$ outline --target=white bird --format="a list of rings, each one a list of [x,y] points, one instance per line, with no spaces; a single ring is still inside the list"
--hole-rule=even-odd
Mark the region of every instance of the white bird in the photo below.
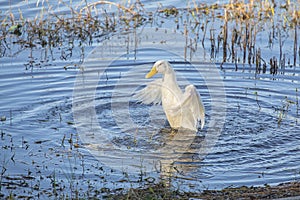
[[[183,128],[192,130],[197,131],[198,126],[198,122],[201,121],[201,130],[204,126],[205,120],[205,109],[203,105],[202,101],[194,85],[189,85],[185,87],[185,92],[183,93],[179,87],[176,78],[175,72],[168,61],[161,60],[156,62],[153,66],[151,70],[144,78],[150,78],[157,73],[163,74],[163,77],[148,83],[146,87],[136,93],[133,97],[145,104],[158,104],[162,103],[162,106],[167,118],[171,128],[176,129]]]

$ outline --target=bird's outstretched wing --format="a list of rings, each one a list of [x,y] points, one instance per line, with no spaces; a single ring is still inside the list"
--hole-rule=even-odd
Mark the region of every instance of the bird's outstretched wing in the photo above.
[[[187,85],[185,89],[183,106],[187,106],[189,107],[195,121],[201,121],[201,129],[203,129],[205,122],[205,109],[202,102],[201,98],[195,86],[193,85]]]
[[[201,120],[201,129],[203,129],[205,121],[205,109],[199,94],[196,89],[194,85],[189,85],[185,87],[185,91],[182,98],[180,103],[178,105],[171,107],[173,108],[168,109],[168,113],[174,116],[179,115],[177,116],[182,115],[182,122],[181,126],[187,128],[194,130],[198,130],[196,128],[199,120],[200,122]]]
[[[153,81],[149,83],[148,83],[146,87],[136,92],[133,96],[133,98],[138,99],[136,100],[140,101],[145,104],[152,104],[150,103],[156,104],[160,104],[162,99],[161,84],[162,86],[162,79],[157,79]]]

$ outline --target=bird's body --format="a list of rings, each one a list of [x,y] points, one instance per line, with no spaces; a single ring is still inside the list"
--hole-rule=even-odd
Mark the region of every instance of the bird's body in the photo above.
[[[200,97],[194,85],[188,85],[185,89],[184,94],[179,87],[176,79],[176,75],[169,62],[165,61],[157,61],[154,65],[151,70],[146,76],[146,78],[150,78],[157,73],[162,73],[164,78],[155,80],[151,82],[143,89],[139,91],[135,94],[135,98],[139,99],[141,101],[146,104],[152,103],[157,104],[161,102],[168,121],[171,127],[175,129],[184,128],[192,130],[197,132],[198,121],[201,121],[201,129],[203,128],[205,120],[205,110]]]

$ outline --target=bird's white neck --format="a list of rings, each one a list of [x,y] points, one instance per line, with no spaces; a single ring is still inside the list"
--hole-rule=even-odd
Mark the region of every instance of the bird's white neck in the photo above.
[[[176,75],[174,71],[173,69],[169,70],[167,74],[166,72],[163,77],[163,85],[166,87],[170,87],[167,89],[171,89],[170,90],[175,92],[175,94],[181,94],[182,92],[179,87],[176,80]]]

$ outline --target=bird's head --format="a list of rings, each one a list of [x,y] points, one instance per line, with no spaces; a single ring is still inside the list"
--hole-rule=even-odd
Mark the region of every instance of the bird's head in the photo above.
[[[152,68],[150,72],[144,77],[149,78],[150,78],[156,74],[156,73],[160,73],[164,74],[169,72],[171,68],[169,62],[164,60],[162,60],[155,62],[155,63]]]

